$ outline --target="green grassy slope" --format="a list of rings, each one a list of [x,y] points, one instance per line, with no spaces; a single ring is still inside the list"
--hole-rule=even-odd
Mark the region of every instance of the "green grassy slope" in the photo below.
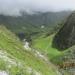
[[[45,54],[46,53],[51,62],[53,63],[59,67],[61,73],[63,72],[64,75],[72,75],[72,74],[75,74],[75,66],[72,66],[74,64],[75,61],[75,46],[71,47],[68,49],[65,50],[65,51],[60,51],[55,48],[52,47],[52,42],[54,37],[54,34],[47,37],[44,36],[37,37],[37,39],[34,39],[33,43],[32,43],[32,47],[42,52]],[[66,61],[68,63],[65,65],[66,67],[63,67]],[[69,65],[70,64],[71,66],[66,66],[66,65]]]
[[[32,47],[38,49],[36,50],[40,50],[42,52],[46,53],[49,57],[50,59],[56,56],[61,54],[61,52],[54,48],[52,48],[52,42],[54,35],[55,34],[48,36],[49,37],[42,36],[38,37],[38,38],[33,40]]]
[[[51,64],[46,64],[48,63],[43,60],[38,58],[38,56],[37,58],[33,52],[26,51],[23,47],[23,45],[17,37],[15,37],[15,35],[7,30],[4,26],[0,26],[0,70],[5,70],[6,71],[11,75],[36,75],[36,73],[39,73],[37,75],[58,75],[58,73],[56,72],[58,72],[55,67]]]

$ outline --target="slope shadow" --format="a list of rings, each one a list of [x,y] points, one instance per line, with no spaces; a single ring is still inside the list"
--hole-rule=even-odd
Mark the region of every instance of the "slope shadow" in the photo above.
[[[53,40],[52,45],[53,48],[58,48],[56,49],[63,51],[61,50],[66,50],[66,49],[71,47],[71,46],[75,45],[75,13],[72,13],[68,18],[63,27],[58,31]]]

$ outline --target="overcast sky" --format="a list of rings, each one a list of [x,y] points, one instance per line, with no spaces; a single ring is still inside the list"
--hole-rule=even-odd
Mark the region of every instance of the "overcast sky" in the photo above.
[[[12,15],[19,15],[19,11],[22,10],[24,10],[28,12],[35,11],[44,11],[42,12],[51,11],[56,11],[69,10],[75,10],[75,0],[0,0],[0,14],[4,14],[9,15],[7,14]]]

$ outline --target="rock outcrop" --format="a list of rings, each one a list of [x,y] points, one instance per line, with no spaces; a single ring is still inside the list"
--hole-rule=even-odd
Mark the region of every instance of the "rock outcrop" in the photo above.
[[[64,24],[63,26],[55,36],[53,42],[53,47],[59,49],[60,50],[64,50],[74,45],[75,45],[75,12],[73,12],[67,19],[67,20]]]

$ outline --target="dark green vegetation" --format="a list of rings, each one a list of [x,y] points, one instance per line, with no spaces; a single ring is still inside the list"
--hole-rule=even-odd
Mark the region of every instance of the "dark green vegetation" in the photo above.
[[[60,50],[64,50],[74,45],[75,45],[75,13],[72,13],[68,18],[64,25],[63,26],[56,35],[53,42],[53,47],[54,47]]]
[[[31,39],[30,37],[33,35],[34,35],[45,32],[49,32],[49,34],[53,32],[52,29],[53,31],[53,27],[55,27],[58,23],[62,23],[60,22],[62,21],[72,12],[67,11],[69,12],[65,11],[62,11],[64,12],[51,12],[41,13],[41,12],[33,14],[27,14],[23,12],[22,11],[22,16],[15,16],[17,17],[13,16],[8,16],[0,15],[0,24],[3,24],[9,29],[13,32],[17,34],[21,39],[27,38],[28,40],[28,38]]]

